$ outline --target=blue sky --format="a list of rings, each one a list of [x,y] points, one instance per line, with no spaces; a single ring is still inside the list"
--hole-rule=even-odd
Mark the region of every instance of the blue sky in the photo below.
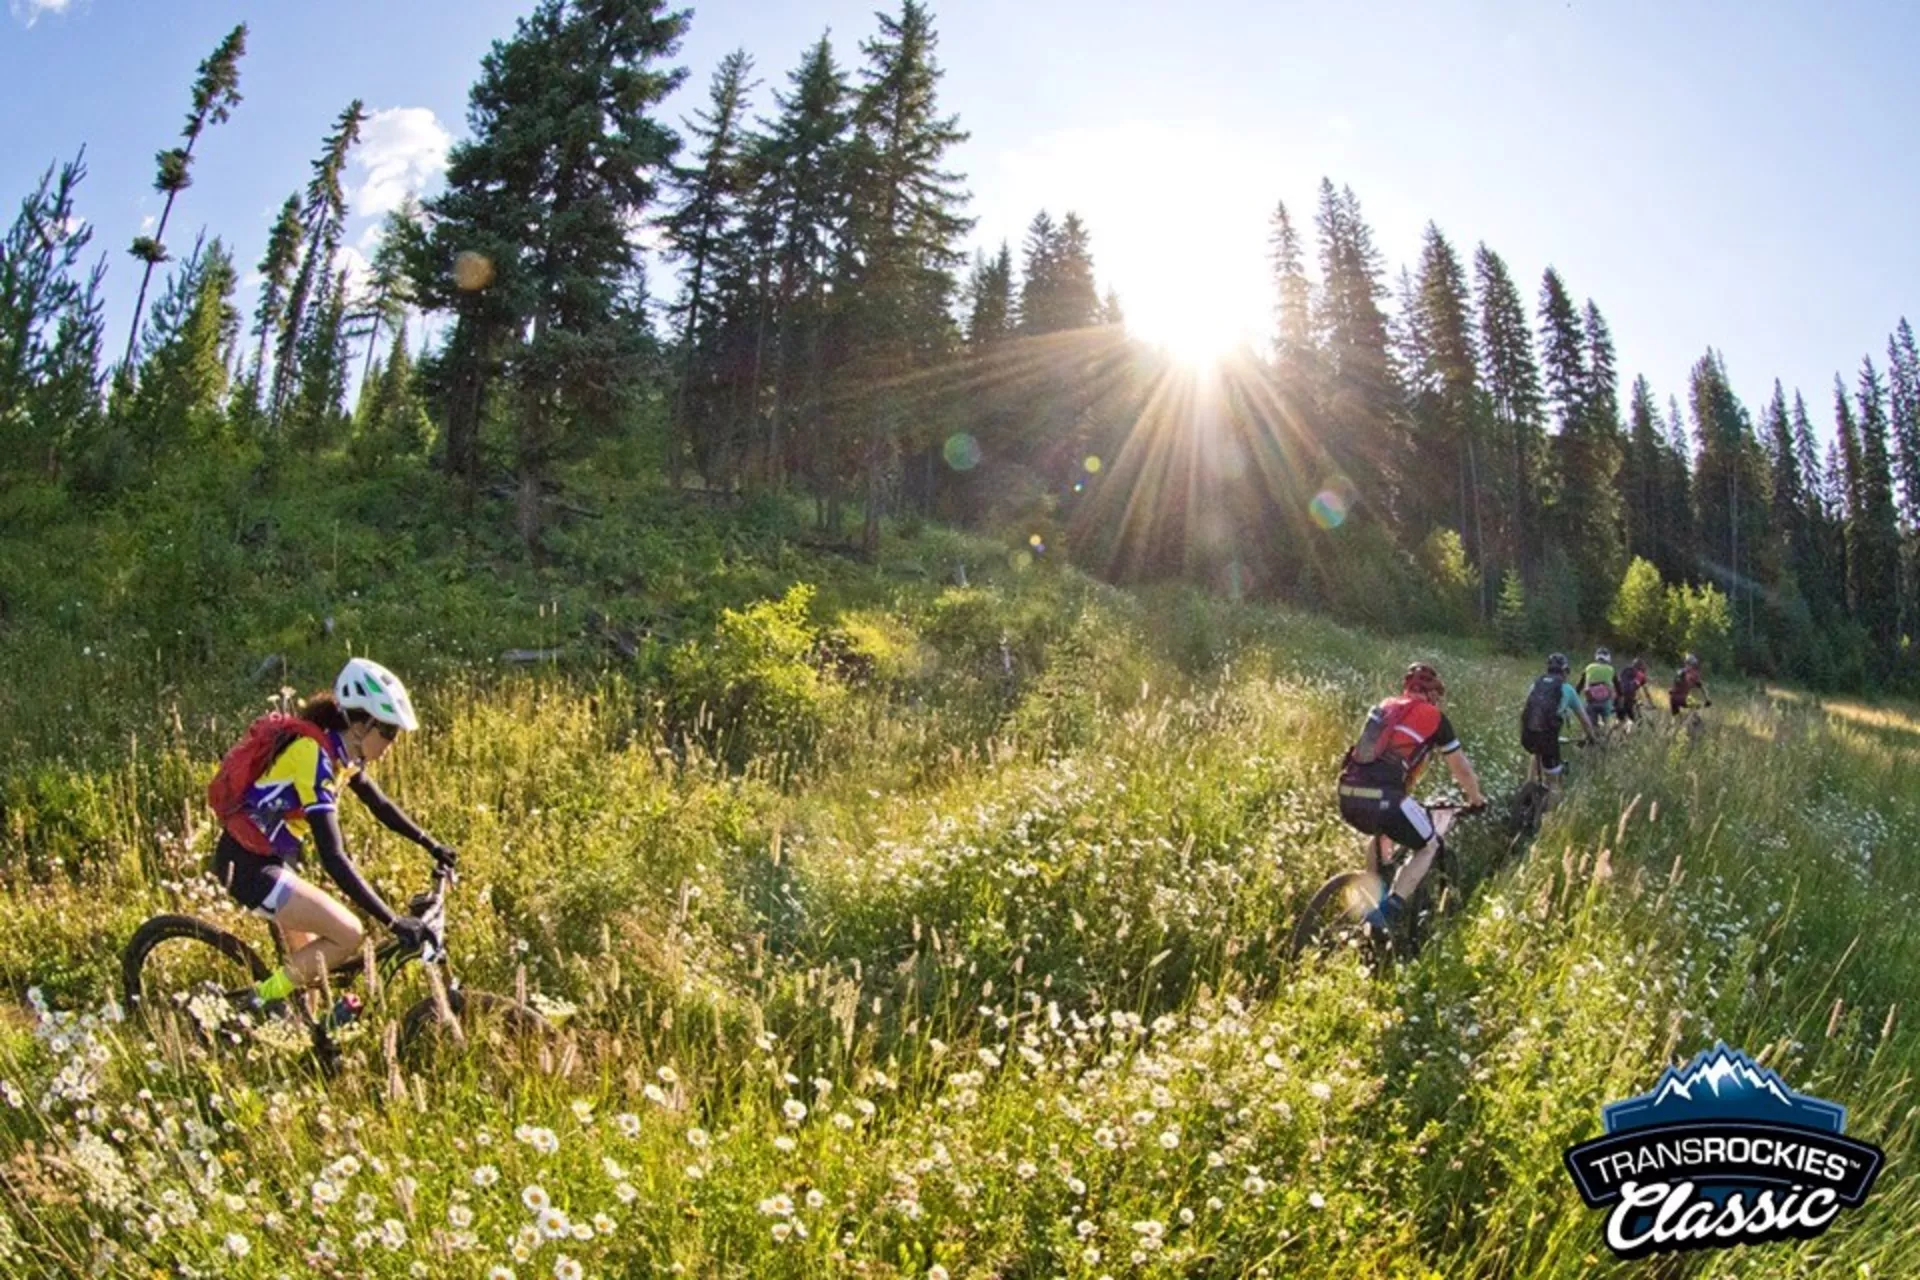
[[[1911,51],[1920,48],[1920,6],[1898,0],[1783,3],[1776,0],[1406,0],[1402,3],[1193,0],[1177,8],[1156,0],[970,0],[936,5],[945,105],[973,135],[952,157],[972,191],[977,243],[1016,242],[1036,209],[1077,210],[1091,227],[1097,266],[1141,326],[1162,333],[1196,315],[1265,324],[1265,222],[1276,198],[1309,221],[1320,176],[1354,187],[1392,268],[1414,263],[1424,222],[1434,219],[1465,254],[1481,239],[1503,254],[1531,296],[1549,262],[1608,315],[1625,379],[1645,372],[1661,398],[1684,393],[1687,368],[1709,344],[1723,349],[1739,391],[1756,410],[1776,377],[1803,390],[1825,431],[1836,370],[1852,381],[1863,353],[1884,364],[1885,336],[1902,313],[1920,320],[1920,173],[1909,134],[1920,107]],[[196,64],[236,20],[252,27],[236,117],[206,136],[168,238],[181,249],[203,223],[255,262],[273,209],[297,187],[330,119],[356,95],[380,115],[354,173],[357,244],[378,209],[435,174],[447,139],[464,133],[465,96],[488,43],[509,33],[527,0],[338,0],[325,4],[245,4],[232,0],[8,0],[0,36],[0,193],[9,210],[48,162],[85,146],[91,171],[81,208],[112,255],[111,304],[120,331],[138,278],[123,247],[160,204],[150,189],[153,154],[175,138]],[[849,66],[875,23],[871,0],[741,1],[697,8],[679,59],[690,78],[667,112],[674,121],[697,106],[718,57],[737,45],[754,54],[765,97],[824,28]]]

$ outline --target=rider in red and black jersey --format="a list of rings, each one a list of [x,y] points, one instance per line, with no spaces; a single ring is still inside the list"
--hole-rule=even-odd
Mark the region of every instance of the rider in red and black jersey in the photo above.
[[[1360,743],[1346,756],[1337,790],[1342,818],[1365,835],[1382,836],[1416,853],[1400,871],[1383,905],[1368,918],[1377,926],[1386,927],[1414,894],[1441,846],[1429,812],[1411,793],[1430,755],[1437,748],[1447,763],[1452,777],[1476,810],[1486,804],[1478,778],[1441,706],[1446,688],[1431,664],[1415,662],[1405,672],[1402,695],[1384,700],[1371,711]]]
[[[1669,691],[1669,702],[1672,715],[1678,717],[1686,711],[1691,703],[1693,695],[1697,691],[1704,705],[1711,706],[1711,700],[1700,673],[1700,660],[1696,655],[1689,653],[1685,657],[1682,667]]]

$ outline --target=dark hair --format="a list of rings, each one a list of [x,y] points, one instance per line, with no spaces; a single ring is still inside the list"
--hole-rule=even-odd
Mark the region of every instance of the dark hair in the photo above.
[[[355,709],[343,711],[331,692],[321,691],[313,694],[304,701],[300,713],[300,718],[334,732],[343,732],[352,724],[365,721],[371,718],[366,712]]]

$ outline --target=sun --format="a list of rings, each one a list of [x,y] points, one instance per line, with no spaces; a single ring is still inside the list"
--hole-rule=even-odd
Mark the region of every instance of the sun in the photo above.
[[[1169,275],[1141,283],[1134,298],[1126,299],[1126,326],[1132,335],[1163,349],[1179,364],[1198,370],[1215,366],[1232,353],[1255,342],[1255,331],[1248,321],[1246,301],[1237,287],[1217,277]]]

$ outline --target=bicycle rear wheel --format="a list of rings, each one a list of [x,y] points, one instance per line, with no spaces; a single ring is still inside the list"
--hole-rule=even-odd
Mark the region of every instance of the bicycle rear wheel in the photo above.
[[[247,942],[207,921],[180,915],[161,915],[146,921],[135,933],[122,954],[122,997],[129,1013],[143,1013],[151,1017],[188,1017],[204,1036],[214,1035],[233,1013],[233,998],[269,975],[269,966]]]
[[[466,1068],[513,1073],[524,1071],[552,1072],[558,1064],[561,1037],[558,1027],[537,1011],[509,997],[485,991],[458,988],[447,990],[445,1006],[430,994],[408,1010],[400,1027],[398,1049],[402,1060],[411,1070],[439,1078],[444,1071]]]
[[[1325,955],[1349,949],[1369,953],[1372,943],[1370,931],[1363,917],[1380,901],[1380,879],[1368,871],[1357,870],[1340,873],[1328,880],[1313,896],[1297,921],[1291,940],[1289,956],[1294,962],[1310,952]]]

